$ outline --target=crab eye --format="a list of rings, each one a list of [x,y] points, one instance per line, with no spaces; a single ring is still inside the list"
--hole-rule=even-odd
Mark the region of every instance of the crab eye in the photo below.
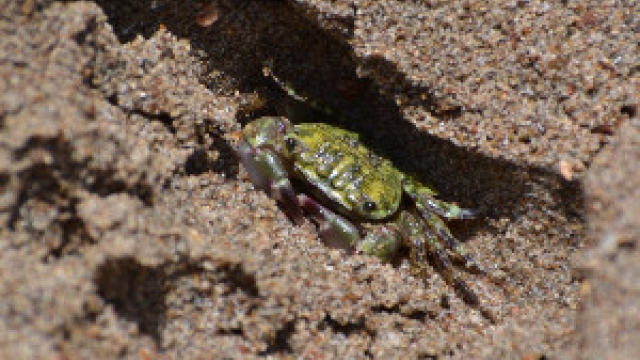
[[[285,144],[289,152],[293,151],[296,146],[296,140],[293,138],[290,137],[285,139]]]
[[[368,212],[374,211],[377,209],[377,205],[376,203],[371,201],[368,201],[363,204],[363,209]]]

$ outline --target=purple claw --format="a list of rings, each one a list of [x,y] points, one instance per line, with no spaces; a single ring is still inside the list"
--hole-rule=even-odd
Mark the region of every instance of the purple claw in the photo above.
[[[241,161],[245,167],[251,181],[255,187],[266,192],[272,197],[281,203],[287,213],[297,225],[304,222],[303,212],[295,192],[287,176],[287,172],[279,159],[270,149],[252,148],[243,138],[236,147],[236,151]]]
[[[315,219],[319,226],[319,233],[320,237],[327,246],[334,248],[352,251],[355,243],[359,240],[359,231],[352,223],[323,206],[308,196],[301,194],[298,197],[300,205]]]
[[[303,211],[297,196],[288,179],[285,179],[278,184],[275,183],[271,185],[271,196],[281,203],[284,208],[284,210],[292,219],[297,225],[301,225],[304,221]]]

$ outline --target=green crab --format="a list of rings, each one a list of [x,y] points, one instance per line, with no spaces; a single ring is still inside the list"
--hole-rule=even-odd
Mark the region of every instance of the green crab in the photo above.
[[[484,270],[473,260],[464,246],[453,237],[443,219],[472,219],[478,212],[436,199],[436,191],[397,169],[389,160],[377,155],[362,144],[358,134],[324,123],[307,123],[292,125],[287,119],[279,117],[262,117],[247,124],[243,129],[236,150],[253,184],[277,200],[295,223],[302,223],[305,211],[317,222],[321,239],[330,246],[375,256],[384,261],[390,261],[403,245],[409,247],[411,261],[421,270],[429,258],[448,283],[455,287],[469,305],[479,307],[479,299],[452,267],[452,261],[463,263],[468,269],[484,274]],[[292,184],[292,180],[303,185],[308,194],[298,193]]]

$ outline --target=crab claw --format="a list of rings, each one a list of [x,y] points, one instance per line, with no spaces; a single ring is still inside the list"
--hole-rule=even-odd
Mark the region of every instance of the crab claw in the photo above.
[[[286,170],[276,154],[266,148],[253,148],[244,138],[236,145],[235,149],[242,163],[245,167],[251,181],[257,188],[266,192],[273,198],[280,202],[286,212],[296,224],[302,224],[304,220],[303,212],[295,192],[287,176]]]
[[[301,205],[314,219],[318,223],[319,229],[319,236],[326,245],[333,248],[346,250],[350,253],[359,237],[359,232],[357,227],[353,225],[350,221],[328,209],[313,199],[304,194],[299,194],[298,198]]]

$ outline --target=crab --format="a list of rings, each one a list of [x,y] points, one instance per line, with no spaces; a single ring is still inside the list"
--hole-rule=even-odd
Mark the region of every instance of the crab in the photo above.
[[[415,178],[402,172],[387,159],[376,154],[363,144],[358,134],[326,123],[303,123],[294,125],[284,117],[262,117],[248,123],[243,129],[235,149],[255,187],[264,191],[278,202],[296,224],[303,223],[305,212],[318,224],[319,236],[329,246],[378,257],[382,261],[391,261],[403,246],[408,246],[411,262],[419,269],[424,269],[429,259],[447,282],[456,289],[466,303],[477,308],[481,307],[479,299],[454,268],[453,262],[463,264],[468,269],[477,273],[486,274],[462,243],[455,239],[443,219],[471,219],[477,217],[478,211],[461,207],[455,204],[437,199],[435,191]],[[307,192],[295,191],[299,187]]]

